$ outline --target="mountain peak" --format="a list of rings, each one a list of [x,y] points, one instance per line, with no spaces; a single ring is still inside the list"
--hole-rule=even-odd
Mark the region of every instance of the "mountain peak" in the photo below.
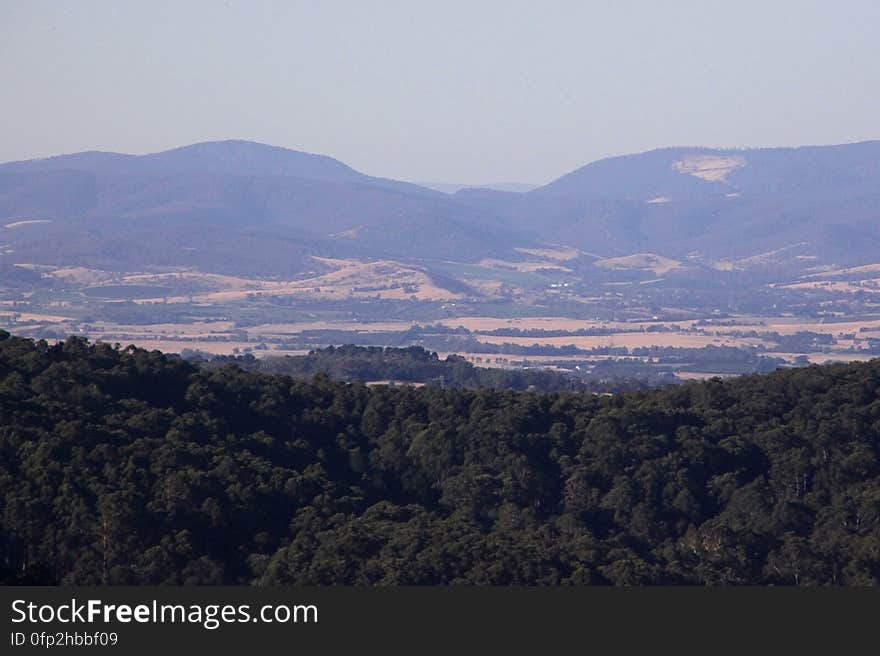
[[[200,142],[144,155],[134,155],[97,151],[87,151],[45,158],[5,163],[0,164],[0,173],[31,173],[55,171],[72,171],[91,174],[107,174],[115,176],[138,175],[163,176],[185,174],[214,174],[255,177],[278,176],[336,183],[352,183],[377,187],[411,195],[438,197],[439,193],[413,184],[369,176],[332,157],[241,139],[224,140]]]
[[[141,156],[151,168],[155,167],[167,171],[192,171],[249,175],[279,175],[321,180],[361,181],[368,178],[342,162],[327,156],[314,154],[256,142],[234,139],[229,140],[201,142],[152,154]]]

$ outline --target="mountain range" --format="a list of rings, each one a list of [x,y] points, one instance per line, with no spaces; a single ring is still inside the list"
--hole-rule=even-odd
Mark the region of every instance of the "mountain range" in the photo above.
[[[598,259],[645,253],[706,264],[758,258],[853,265],[874,262],[880,246],[880,141],[833,146],[740,150],[676,147],[596,161],[529,192],[467,187],[450,194],[414,184],[369,176],[329,157],[244,141],[201,143],[148,155],[89,152],[0,164],[0,261],[129,271],[134,268],[188,266],[211,272],[293,277],[315,269],[314,256],[371,260],[386,258],[404,262],[475,262],[488,258],[522,261],[525,250],[568,247]]]

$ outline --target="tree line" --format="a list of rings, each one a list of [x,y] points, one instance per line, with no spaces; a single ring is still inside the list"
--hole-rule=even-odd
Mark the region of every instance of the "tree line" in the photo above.
[[[359,346],[351,344],[312,350],[306,355],[268,356],[257,358],[250,354],[235,356],[193,354],[190,358],[209,370],[232,364],[249,371],[286,375],[299,379],[309,379],[318,374],[324,374],[334,379],[352,382],[388,381],[399,383],[417,383],[448,388],[476,388],[487,387],[520,391],[570,391],[611,392],[647,388],[647,382],[634,376],[613,375],[588,379],[578,378],[567,372],[539,368],[521,369],[507,369],[476,366],[461,356],[452,354],[441,360],[437,353],[418,346],[403,347]]]

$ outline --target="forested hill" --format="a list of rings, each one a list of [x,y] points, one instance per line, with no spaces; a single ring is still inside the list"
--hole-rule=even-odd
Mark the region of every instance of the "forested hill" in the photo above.
[[[235,365],[207,371],[175,357],[72,339],[54,346],[0,334],[0,540],[4,581],[12,583],[450,584],[681,584],[875,584],[880,578],[880,484],[877,451],[880,428],[880,362],[799,369],[613,396],[360,385],[318,377],[308,382],[244,371]]]

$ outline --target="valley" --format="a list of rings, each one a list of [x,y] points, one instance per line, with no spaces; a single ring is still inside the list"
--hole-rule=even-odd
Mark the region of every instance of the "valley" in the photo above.
[[[327,272],[291,280],[233,276],[187,270],[120,273],[80,267],[16,266],[38,277],[36,289],[7,292],[0,306],[0,326],[19,335],[56,340],[74,333],[94,340],[184,354],[277,356],[301,354],[330,345],[422,346],[442,354],[459,354],[478,366],[517,368],[553,367],[580,377],[634,374],[663,382],[767,370],[777,367],[865,359],[880,355],[880,310],[874,265],[816,271],[809,267],[794,277],[773,282],[766,273],[757,287],[748,280],[748,268],[718,272],[706,265],[643,254],[601,260],[571,249],[526,253],[522,261],[491,259],[469,264],[315,258],[315,266]],[[694,279],[696,273],[713,271],[711,285]]]
[[[461,188],[452,193],[364,175],[333,159],[243,141],[204,143],[142,157],[90,152],[0,166],[0,327],[23,336],[55,340],[72,335],[184,354],[269,356],[302,353],[332,345],[420,346],[442,354],[459,354],[482,367],[557,368],[579,378],[637,377],[652,384],[818,363],[871,358],[880,353],[880,193],[877,186],[880,143],[748,151],[672,148],[594,162],[543,187],[520,193],[487,188]]]

